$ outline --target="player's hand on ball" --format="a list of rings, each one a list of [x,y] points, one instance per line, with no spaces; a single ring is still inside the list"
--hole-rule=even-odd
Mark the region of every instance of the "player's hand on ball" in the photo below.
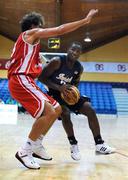
[[[63,90],[61,92],[61,97],[67,104],[72,105],[76,104],[78,101],[80,97],[80,94],[78,88],[72,85],[66,85],[64,86],[63,84]]]
[[[66,84],[64,84],[60,86],[58,90],[59,90],[61,94],[62,92],[65,96],[68,92],[69,94],[69,86]]]

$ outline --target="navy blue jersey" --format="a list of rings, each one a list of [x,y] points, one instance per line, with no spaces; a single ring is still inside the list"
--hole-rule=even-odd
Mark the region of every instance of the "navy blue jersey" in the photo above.
[[[71,68],[68,67],[66,63],[66,56],[64,55],[62,56],[60,56],[61,62],[60,68],[58,69],[49,77],[52,82],[53,82],[60,85],[65,84],[72,84],[72,86],[75,82],[75,81],[78,77],[81,71],[82,66],[79,61],[76,61],[73,67]]]
[[[60,56],[61,62],[60,68],[55,71],[49,78],[53,82],[60,85],[65,84],[72,84],[72,85],[74,84],[76,79],[78,78],[80,73],[81,73],[82,66],[79,61],[76,61],[74,65],[70,70],[66,64],[66,56]],[[74,105],[69,105],[65,102],[64,101],[61,97],[60,94],[60,92],[51,88],[49,88],[48,94],[51,96],[61,104],[59,105],[65,105],[73,112],[77,114],[79,113],[79,109],[81,108],[85,101],[86,102],[91,100],[87,97],[80,96],[79,102]]]

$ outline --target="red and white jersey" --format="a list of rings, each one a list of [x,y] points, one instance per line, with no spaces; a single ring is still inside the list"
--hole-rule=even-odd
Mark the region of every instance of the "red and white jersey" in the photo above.
[[[34,79],[38,77],[42,70],[42,65],[39,56],[40,47],[40,43],[39,43],[32,45],[26,42],[25,42],[24,38],[24,34],[27,32],[22,32],[24,33],[21,33],[16,42],[14,46],[13,51],[11,57],[10,65],[8,71],[8,77],[9,79],[11,75],[16,75],[21,74],[30,76]]]

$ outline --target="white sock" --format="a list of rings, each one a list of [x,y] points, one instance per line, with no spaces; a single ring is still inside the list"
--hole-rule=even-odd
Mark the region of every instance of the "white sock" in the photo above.
[[[42,142],[44,135],[40,135],[40,137],[35,141],[34,141],[29,138],[28,137],[27,141],[23,147],[23,149],[32,149],[33,146],[38,146],[42,144]]]
[[[41,145],[44,137],[44,135],[40,135],[39,137],[35,142],[35,146]]]
[[[42,141],[44,137],[44,136],[45,135],[41,134],[38,139],[40,139]]]
[[[28,138],[26,142],[23,146],[23,149],[32,149],[32,145],[33,146],[35,142],[33,141],[29,138]]]

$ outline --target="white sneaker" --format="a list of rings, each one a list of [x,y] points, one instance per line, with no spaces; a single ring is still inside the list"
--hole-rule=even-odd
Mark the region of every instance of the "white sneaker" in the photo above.
[[[78,147],[77,143],[76,145],[71,145],[70,149],[71,151],[71,157],[75,160],[77,161],[81,159],[81,157]]]
[[[114,153],[116,149],[111,147],[104,143],[102,144],[97,144],[96,147],[96,152],[103,154],[109,154]]]
[[[16,158],[26,167],[30,169],[40,169],[40,165],[34,161],[34,159],[32,155],[32,151],[31,150],[27,150],[20,148],[19,150],[15,155]]]
[[[46,151],[42,144],[38,146],[35,146],[33,149],[33,155],[32,153],[33,157],[45,160],[49,161],[52,160],[52,157],[49,156]]]

